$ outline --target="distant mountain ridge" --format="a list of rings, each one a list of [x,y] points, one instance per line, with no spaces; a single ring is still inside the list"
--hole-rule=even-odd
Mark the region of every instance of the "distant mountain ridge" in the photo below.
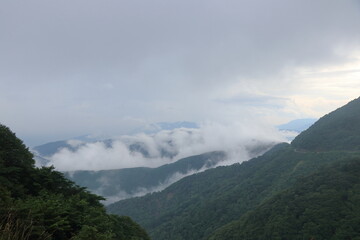
[[[173,130],[178,128],[182,128],[195,129],[199,128],[199,126],[198,124],[194,122],[184,121],[179,121],[175,122],[161,122],[149,124],[137,129],[133,130],[132,133],[132,134],[143,133],[150,134],[158,132],[162,130]]]
[[[165,130],[153,135],[148,135],[142,134],[135,136],[126,136],[116,139],[111,139],[94,142],[83,142],[78,140],[60,141],[46,144],[33,149],[39,154],[36,158],[39,165],[51,165],[53,161],[61,165],[62,159],[74,161],[74,165],[79,162],[88,162],[97,161],[98,167],[91,171],[80,169],[76,171],[64,171],[66,176],[80,186],[86,187],[92,192],[103,196],[107,199],[106,203],[137,196],[141,196],[147,193],[161,190],[184,177],[219,165],[228,165],[227,160],[234,163],[233,154],[241,155],[242,161],[259,155],[271,148],[276,143],[253,139],[249,139],[238,144],[234,144],[234,148],[225,149],[227,153],[223,149],[212,146],[217,151],[203,152],[196,150],[197,146],[206,151],[207,147],[200,145],[204,142],[202,133],[198,129],[182,128],[173,130]],[[113,154],[110,160],[114,162],[118,160],[120,166],[122,161],[130,165],[137,160],[141,166],[150,166],[153,162],[159,166],[154,168],[142,167],[123,168],[108,170],[100,170],[102,154],[110,153]],[[100,149],[101,154],[97,155],[95,160],[88,158],[88,152],[91,157],[93,148],[97,151]],[[78,154],[86,157],[82,158],[70,158]],[[193,156],[192,155],[194,151],[199,153]],[[158,162],[166,164],[161,166]],[[47,155],[42,158],[41,154]],[[189,143],[183,144],[186,140]],[[228,152],[231,157],[228,159]],[[181,127],[185,124],[181,122]],[[86,163],[81,165],[86,167]],[[184,152],[181,147],[185,148]]]
[[[189,240],[271,239],[356,239],[360,233],[356,228],[360,223],[359,217],[360,211],[360,195],[351,195],[351,191],[359,191],[360,174],[353,171],[351,175],[352,180],[343,181],[349,192],[343,191],[338,186],[338,182],[351,168],[358,169],[360,158],[360,152],[357,148],[360,144],[360,140],[356,137],[360,129],[359,122],[353,122],[360,117],[360,101],[356,99],[343,107],[323,117],[307,130],[303,132],[290,144],[280,144],[261,156],[242,163],[224,167],[220,167],[184,178],[160,192],[149,194],[143,197],[123,200],[108,206],[108,211],[117,214],[129,215],[139,222],[150,234],[153,239],[162,240],[172,239]],[[298,208],[287,207],[291,202],[281,201],[282,198],[297,200],[299,189],[303,189],[305,198],[311,201]],[[292,220],[291,216],[303,216],[309,223],[298,220]],[[339,177],[328,181],[333,170]],[[308,217],[312,215],[317,216],[315,222],[310,222]],[[353,210],[344,211],[343,206],[349,206]],[[338,224],[331,220],[331,216],[336,216]],[[324,204],[325,200],[332,197],[336,198]],[[338,215],[339,211],[346,215]],[[273,207],[277,210],[270,212]],[[329,225],[334,228],[328,230]],[[335,131],[328,131],[329,128]]]
[[[226,159],[226,153],[219,151],[217,152],[211,152],[185,158],[179,160],[173,163],[160,166],[156,168],[149,168],[143,167],[112,170],[90,171],[83,171],[65,172],[65,176],[79,185],[87,188],[92,192],[96,193],[108,199],[108,203],[113,201],[141,195],[154,191],[158,191],[187,175],[197,172],[202,169],[207,169],[215,166]]]
[[[75,152],[75,151],[89,143],[94,143],[99,142],[104,143],[107,148],[111,148],[114,141],[119,140],[126,135],[114,138],[97,138],[96,136],[88,135],[85,135],[76,137],[66,140],[62,140],[51,142],[36,146],[31,149],[35,157],[37,167],[38,166],[45,166],[50,163],[50,160],[53,155],[64,149]],[[181,122],[162,122],[151,124],[133,131],[133,134],[145,133],[150,135],[162,131],[171,131],[175,129],[187,129],[190,131],[200,128],[198,124],[193,122],[183,121]],[[305,129],[312,120],[310,119],[298,119],[277,127],[281,130],[292,131],[301,131]],[[124,141],[131,152],[138,153],[147,158],[150,157],[149,150],[144,142],[138,141],[129,142],[131,135],[129,139]],[[168,151],[164,148],[158,150],[162,153],[160,157],[165,157],[172,158],[178,153]],[[294,137],[293,133],[290,139]]]
[[[70,144],[69,144],[67,140],[61,140],[59,141],[51,142],[41,145],[34,147],[32,150],[40,156],[43,157],[49,157],[51,156],[63,148],[67,148],[74,151],[76,148]]]
[[[95,136],[89,135],[84,135],[82,136],[76,137],[65,140],[61,140],[50,142],[40,145],[33,147],[33,148],[40,156],[45,157],[51,156],[62,148],[75,149],[71,144],[68,144],[68,141],[75,140],[85,143],[89,142],[104,141],[110,140],[110,138],[108,137],[104,139],[104,137],[99,138]],[[148,133],[146,134],[154,133],[158,132],[162,130],[173,130],[179,128],[184,128],[195,129],[199,127],[197,123],[193,122],[185,121],[180,121],[178,122],[162,122],[150,124],[138,129],[132,130],[131,134]]]
[[[279,130],[294,131],[299,133],[307,129],[308,128],[318,120],[314,118],[305,118],[303,119],[296,119],[289,122],[285,124],[279,125],[278,128]]]

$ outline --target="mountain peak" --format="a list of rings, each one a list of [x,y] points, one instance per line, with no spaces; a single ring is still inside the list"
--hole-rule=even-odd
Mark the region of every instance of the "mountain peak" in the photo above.
[[[296,137],[291,143],[295,148],[308,151],[319,151],[342,150],[352,151],[356,150],[360,150],[360,97],[349,102],[349,103],[322,117],[309,128]]]

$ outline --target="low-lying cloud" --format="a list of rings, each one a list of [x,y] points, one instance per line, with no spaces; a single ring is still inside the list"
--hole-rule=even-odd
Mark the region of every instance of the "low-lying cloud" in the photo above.
[[[151,135],[143,134],[139,134],[131,136],[121,136],[108,141],[100,141],[88,143],[81,143],[77,141],[69,141],[68,143],[77,147],[74,149],[63,148],[50,157],[49,165],[54,165],[57,170],[63,171],[86,170],[97,170],[116,169],[138,167],[157,167],[164,164],[171,163],[181,158],[212,151],[226,151],[229,157],[228,161],[223,164],[228,164],[247,160],[254,154],[248,150],[254,151],[257,147],[287,140],[278,130],[264,124],[250,122],[241,122],[225,125],[226,124],[210,123],[202,124],[198,129],[182,128],[171,130],[165,130]]]
[[[102,201],[106,205],[108,205],[118,201],[130,198],[143,196],[149,193],[158,192],[163,190],[172,184],[180,180],[185,177],[192,175],[196,173],[202,172],[209,169],[205,167],[199,170],[191,170],[184,174],[184,173],[177,172],[172,175],[164,181],[155,186],[147,188],[143,187],[140,187],[130,193],[120,189],[119,190],[116,195],[109,196],[105,196],[106,200]],[[94,193],[99,195],[104,196],[103,188],[104,184],[103,186],[95,190]]]

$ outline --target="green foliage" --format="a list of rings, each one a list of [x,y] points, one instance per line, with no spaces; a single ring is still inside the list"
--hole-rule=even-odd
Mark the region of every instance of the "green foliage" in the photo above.
[[[105,209],[99,201],[104,198],[90,193],[83,188],[76,185],[71,181],[65,178],[62,173],[55,171],[53,167],[35,168],[31,154],[22,142],[6,127],[0,124],[0,222],[0,240],[6,239],[13,240],[22,239],[29,240],[38,239],[61,240],[70,239],[83,240],[94,239],[99,240],[130,239],[145,240],[149,239],[145,231],[138,225],[127,218],[115,217],[106,213]]]
[[[355,151],[360,150],[360,98],[357,98],[346,105],[328,114],[321,118],[313,125],[308,129],[300,134],[293,140],[292,145],[299,150],[316,151],[325,151],[342,150]]]
[[[30,188],[32,180],[30,176],[32,175],[34,163],[33,157],[21,140],[17,138],[15,134],[8,129],[6,126],[0,125],[0,182],[2,186],[12,190],[12,194],[17,196],[21,196],[27,193]]]
[[[237,221],[229,224],[217,231],[209,240],[255,239],[257,240],[278,239],[305,239],[332,240],[355,239],[360,236],[360,230],[358,227],[360,223],[360,158],[351,161],[333,165],[298,181],[295,186],[283,192],[278,194],[261,205],[256,209],[246,214]]]
[[[183,179],[161,192],[147,195],[143,197],[124,200],[108,206],[108,210],[113,213],[123,215],[128,215],[141,224],[150,234],[153,239],[207,239],[218,229],[227,224],[238,219],[245,214],[280,192],[292,187],[299,179],[310,175],[333,163],[345,161],[349,158],[359,156],[360,153],[339,151],[318,153],[314,152],[299,152],[287,144],[281,144],[262,156],[243,163],[209,170]]]

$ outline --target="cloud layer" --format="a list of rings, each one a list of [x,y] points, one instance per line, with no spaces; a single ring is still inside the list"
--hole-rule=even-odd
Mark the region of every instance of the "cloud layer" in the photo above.
[[[157,167],[164,164],[170,163],[182,158],[211,151],[226,151],[230,158],[222,164],[228,164],[245,161],[255,154],[251,152],[259,146],[265,148],[270,145],[285,140],[284,136],[276,130],[267,126],[261,126],[250,123],[241,123],[239,122],[231,125],[225,125],[213,123],[204,124],[198,129],[191,129],[181,128],[173,130],[164,130],[152,135],[140,134],[133,136],[122,136],[109,142],[100,141],[91,143],[81,143],[75,151],[65,148],[62,149],[49,158],[50,160],[49,165],[54,165],[58,171],[117,169],[135,167]],[[128,146],[136,143],[147,153],[142,155],[141,151],[135,151]],[[79,142],[70,142],[74,144]]]
[[[277,123],[300,117],[317,117],[358,96],[360,67],[360,3],[355,0],[321,0],[317,1],[257,0],[202,0],[148,1],[144,0],[122,1],[75,0],[71,1],[39,0],[28,2],[17,0],[5,0],[0,3],[0,27],[2,34],[0,48],[0,110],[2,114],[0,121],[8,125],[31,143],[66,138],[87,133],[124,133],[142,124],[151,122],[189,120],[199,122],[206,121],[233,122],[245,115],[251,114]]]

